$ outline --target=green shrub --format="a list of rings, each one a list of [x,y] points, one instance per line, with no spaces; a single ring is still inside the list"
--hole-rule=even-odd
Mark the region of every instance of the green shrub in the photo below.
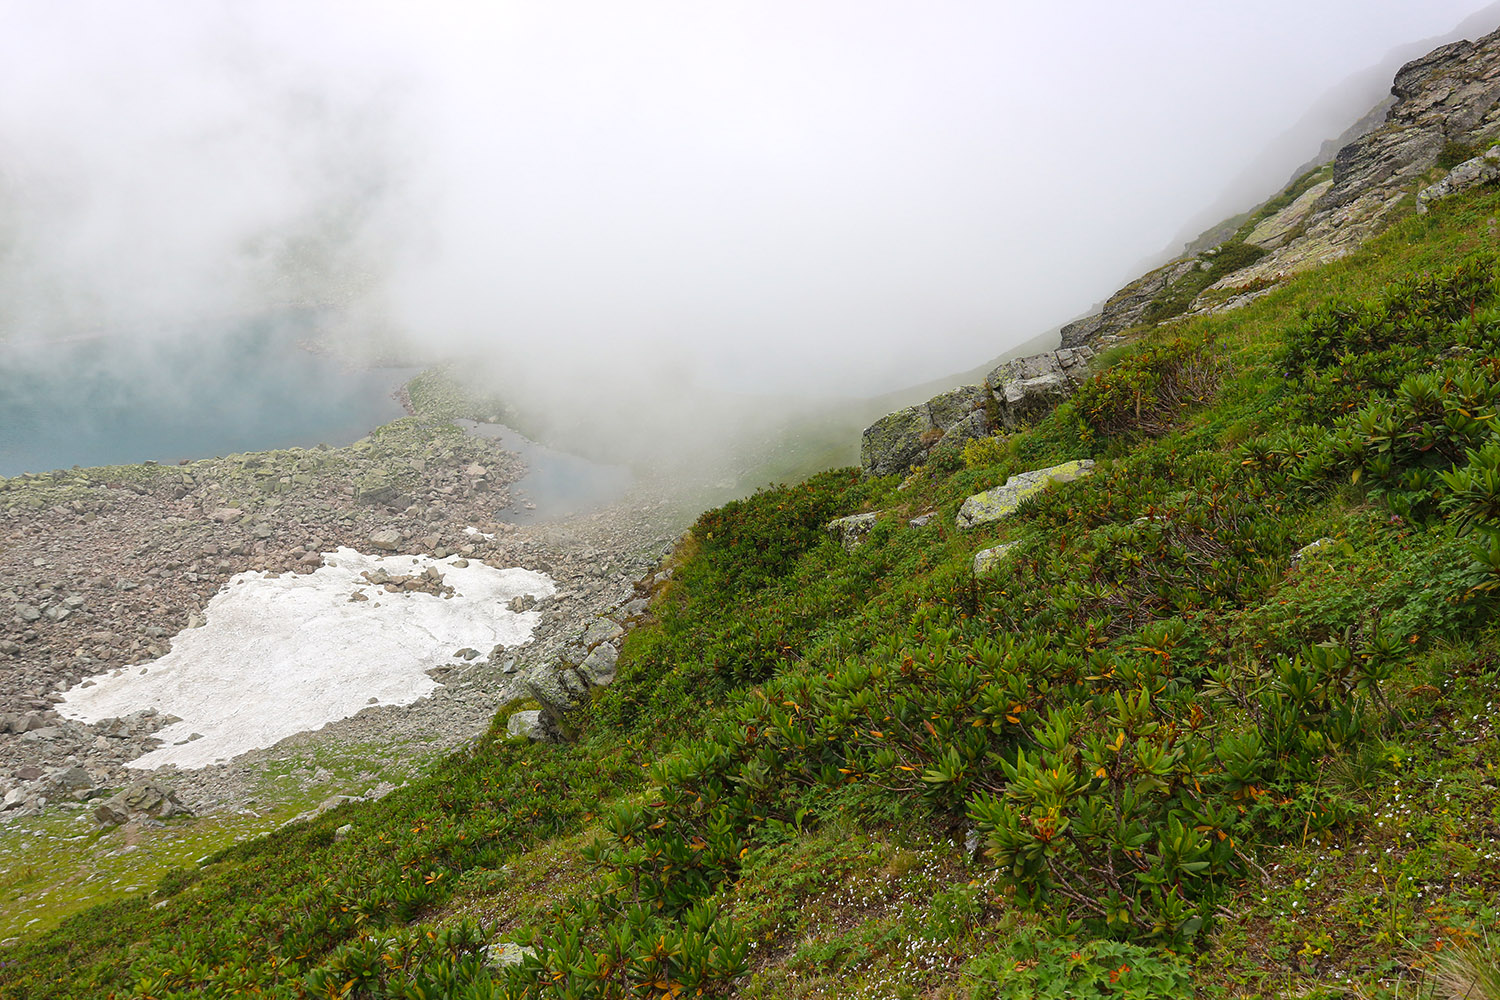
[[[1454,140],[1448,140],[1440,151],[1435,165],[1444,170],[1450,170],[1479,155],[1479,151],[1477,147],[1470,143]]]
[[[965,964],[963,975],[971,1000],[1099,1000],[1128,997],[1134,1000],[1176,1000],[1196,994],[1189,968],[1173,956],[1133,944],[1111,941],[1073,941],[1048,937],[1026,930],[1004,945],[976,957]]]
[[[1072,410],[1083,421],[1085,439],[1142,433],[1155,435],[1166,432],[1185,409],[1206,403],[1223,377],[1223,364],[1206,340],[1185,338],[1150,346],[1097,373],[1082,386],[1071,401]]]
[[[1224,278],[1254,263],[1266,255],[1267,251],[1256,245],[1233,240],[1203,253],[1199,266],[1159,293],[1143,313],[1143,323],[1156,324],[1185,313],[1204,290]]]

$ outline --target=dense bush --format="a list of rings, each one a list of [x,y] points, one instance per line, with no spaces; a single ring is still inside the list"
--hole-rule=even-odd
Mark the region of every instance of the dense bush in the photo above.
[[[796,486],[761,490],[752,495],[703,514],[693,528],[694,537],[701,543],[707,556],[703,566],[714,574],[712,586],[746,595],[787,575],[799,557],[822,537],[827,521],[858,510],[863,492],[857,470],[844,469],[819,474]]]
[[[1185,338],[1146,347],[1096,375],[1081,388],[1070,404],[1082,423],[1084,440],[1137,433],[1160,434],[1169,429],[1185,408],[1207,402],[1223,376],[1223,362],[1215,356],[1211,344],[1200,339]]]

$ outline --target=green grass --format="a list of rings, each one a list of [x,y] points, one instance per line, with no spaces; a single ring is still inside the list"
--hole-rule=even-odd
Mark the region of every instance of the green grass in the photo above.
[[[336,996],[397,997],[919,996],[923,997],[1444,996],[1493,972],[1484,944],[1500,933],[1500,630],[1481,541],[1500,531],[1484,482],[1500,377],[1495,261],[1482,242],[1500,196],[1481,191],[1401,222],[1356,255],[1291,281],[1242,311],[1162,327],[1108,358],[1076,398],[1034,427],[929,467],[905,485],[841,469],[705,512],[673,557],[675,575],[623,652],[616,682],[571,721],[577,741],[549,747],[489,738],[379,802],[349,805],[166,875],[152,892],[79,914],[0,957],[0,995],[34,997]],[[1082,457],[1099,463],[1093,477],[1048,490],[1008,520],[964,532],[952,520],[964,498],[1026,470]],[[822,531],[827,519],[864,510],[884,512],[864,545],[847,553]],[[979,583],[968,569],[975,550],[1015,542],[1001,570]],[[518,967],[486,966],[482,946],[505,941],[534,949]],[[1293,553],[1325,536],[1336,542],[1292,567]],[[907,519],[930,509],[939,515],[918,530]]]

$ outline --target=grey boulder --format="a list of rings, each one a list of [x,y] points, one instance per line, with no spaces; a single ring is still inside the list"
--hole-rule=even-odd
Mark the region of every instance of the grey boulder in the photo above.
[[[871,512],[838,518],[828,522],[825,528],[829,535],[847,551],[851,551],[858,547],[866,538],[878,519],[878,512]]]

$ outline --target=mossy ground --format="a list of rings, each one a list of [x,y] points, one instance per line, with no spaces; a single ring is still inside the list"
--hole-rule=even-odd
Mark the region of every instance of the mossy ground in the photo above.
[[[172,871],[191,867],[234,844],[266,834],[338,794],[356,797],[418,777],[433,763],[435,754],[423,748],[391,743],[329,746],[313,744],[301,752],[285,747],[260,770],[244,809],[199,817],[182,815],[159,822],[102,827],[91,817],[92,802],[63,812],[55,807],[42,815],[15,821],[0,828],[0,940],[48,931],[70,915],[88,907],[142,892]]]

